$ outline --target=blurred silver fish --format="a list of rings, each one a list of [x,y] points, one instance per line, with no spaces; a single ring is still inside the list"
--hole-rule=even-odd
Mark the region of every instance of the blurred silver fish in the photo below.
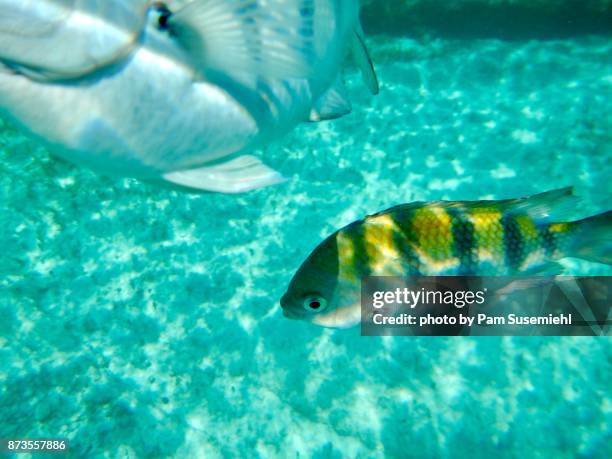
[[[160,179],[190,188],[222,192],[240,192],[273,184],[283,180],[281,175],[247,153],[284,134],[301,121],[333,118],[350,112],[350,103],[345,99],[340,67],[350,49],[372,93],[379,91],[377,79],[363,41],[356,0],[199,0],[175,2],[169,6],[160,2],[108,0],[0,0],[0,112],[37,136],[62,157],[105,173],[149,179]]]

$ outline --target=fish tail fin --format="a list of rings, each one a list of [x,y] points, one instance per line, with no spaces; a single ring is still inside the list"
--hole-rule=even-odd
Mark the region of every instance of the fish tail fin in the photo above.
[[[567,252],[567,256],[579,258],[600,263],[612,265],[612,211],[608,211],[603,213],[570,223],[569,228],[571,232],[571,238]]]

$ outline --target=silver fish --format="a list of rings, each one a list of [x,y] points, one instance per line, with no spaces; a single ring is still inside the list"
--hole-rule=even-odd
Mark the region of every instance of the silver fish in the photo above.
[[[104,173],[148,179],[159,179],[190,188],[221,192],[240,192],[278,183],[283,176],[247,153],[286,133],[299,122],[337,117],[350,111],[350,104],[342,95],[341,67],[346,54],[351,50],[362,70],[371,92],[377,93],[378,83],[365,47],[358,19],[357,0],[199,0],[175,2],[169,6],[159,2],[107,0],[0,0],[0,112],[47,144],[56,154]]]

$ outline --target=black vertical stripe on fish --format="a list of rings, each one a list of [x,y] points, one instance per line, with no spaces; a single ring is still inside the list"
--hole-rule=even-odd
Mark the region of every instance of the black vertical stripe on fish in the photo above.
[[[401,254],[403,263],[407,270],[406,275],[412,275],[416,276],[421,275],[420,268],[419,270],[420,262],[419,257],[415,252],[410,242],[416,239],[410,237],[410,233],[405,230],[406,225],[402,225],[402,223],[393,213],[389,213],[389,215],[394,224],[395,231],[393,233],[393,243],[396,250]]]
[[[548,257],[552,257],[557,247],[555,236],[554,232],[551,232],[548,225],[539,225],[538,230],[546,256]]]
[[[366,247],[365,232],[365,226],[362,221],[357,221],[345,228],[345,235],[351,240],[353,247],[353,269],[357,276],[361,278],[372,275],[372,271],[368,254]]]
[[[477,264],[477,258],[475,255],[477,244],[474,225],[470,220],[466,218],[463,210],[449,207],[445,210],[451,218],[451,231],[453,239],[453,255],[461,261],[458,270],[458,275],[473,275]]]
[[[520,229],[520,226],[513,215],[504,215],[501,219],[501,223],[503,230],[503,237],[505,256],[506,265],[511,272],[517,271],[523,260],[524,244]]]

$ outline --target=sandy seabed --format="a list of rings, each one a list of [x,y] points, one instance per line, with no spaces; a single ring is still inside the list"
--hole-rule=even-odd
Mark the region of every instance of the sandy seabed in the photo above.
[[[4,123],[0,127],[0,437],[67,437],[74,457],[437,457],[503,457],[612,458],[611,346],[609,338],[360,338],[358,329],[334,331],[284,319],[277,303],[294,271],[324,235],[368,213],[412,200],[509,198],[573,184],[584,200],[575,215],[582,216],[610,209],[612,160],[612,43],[606,37],[559,41],[417,41],[374,37],[370,40],[382,87],[381,95],[371,98],[352,70],[347,74],[354,112],[334,122],[303,125],[262,153],[266,161],[291,179],[288,183],[242,195],[190,194],[129,179],[108,178],[57,160],[38,144]],[[569,274],[612,274],[609,267],[566,260]]]

